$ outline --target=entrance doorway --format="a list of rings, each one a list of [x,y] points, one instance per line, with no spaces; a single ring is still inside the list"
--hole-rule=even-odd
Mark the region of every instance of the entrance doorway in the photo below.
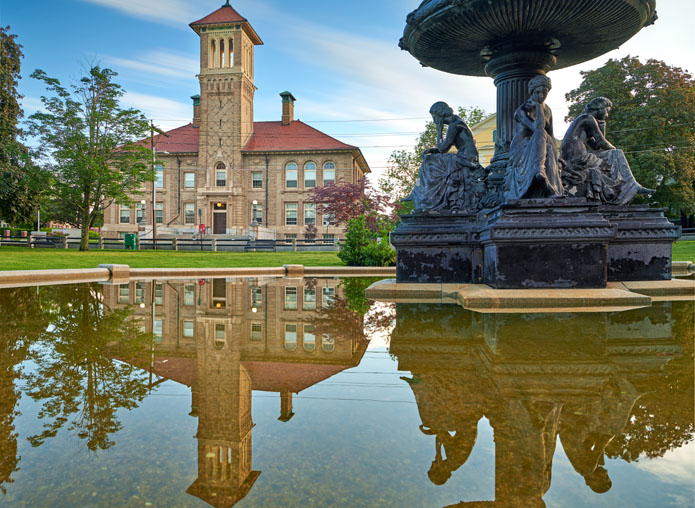
[[[213,234],[226,234],[227,230],[227,204],[219,202],[214,204],[213,215]]]

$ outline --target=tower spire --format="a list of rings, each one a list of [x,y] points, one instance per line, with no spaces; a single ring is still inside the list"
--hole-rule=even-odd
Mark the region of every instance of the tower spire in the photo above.
[[[226,3],[221,7],[231,7],[230,2],[230,0],[226,0]]]

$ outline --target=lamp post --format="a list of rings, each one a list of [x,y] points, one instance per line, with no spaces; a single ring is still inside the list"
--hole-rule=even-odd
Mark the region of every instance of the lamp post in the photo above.
[[[259,204],[257,200],[253,200],[252,205],[252,221],[250,225],[253,228],[255,228],[255,232],[253,248],[253,252],[256,252],[256,242],[258,238],[258,228],[260,224],[258,222],[256,218],[254,213],[255,211],[255,206]]]

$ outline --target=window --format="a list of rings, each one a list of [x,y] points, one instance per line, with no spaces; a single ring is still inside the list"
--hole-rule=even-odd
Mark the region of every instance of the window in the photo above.
[[[216,172],[216,186],[219,187],[225,187],[227,184],[227,174],[226,169],[217,169]]]
[[[284,308],[287,310],[297,310],[297,287],[285,287],[285,299]]]
[[[285,338],[284,345],[285,349],[292,351],[296,350],[297,344],[297,324],[285,324]]]
[[[323,224],[324,226],[335,225],[335,219],[334,214],[330,212],[324,211],[323,218]]]
[[[251,286],[250,291],[251,289],[251,305],[252,309],[261,309],[263,306],[263,292],[262,287],[258,286]]]
[[[192,321],[184,321],[183,324],[183,336],[186,337],[194,337],[194,322]]]
[[[252,174],[252,188],[256,189],[263,188],[263,172],[261,171],[253,171]]]
[[[192,189],[195,188],[195,173],[190,172],[186,172],[185,174],[184,172],[184,188],[188,189]]]
[[[215,324],[214,345],[216,349],[222,349],[226,344],[226,326],[223,324]]]
[[[334,339],[329,336],[325,333],[322,338],[322,348],[324,352],[332,352],[334,349]]]
[[[141,203],[137,203],[136,208],[136,218],[137,224],[144,224],[145,220],[145,208],[146,204]]]
[[[195,284],[186,284],[184,287],[184,306],[193,306],[195,303]]]
[[[332,162],[326,162],[323,167],[323,185],[335,184],[335,164]]]
[[[304,167],[304,184],[305,188],[312,188],[316,186],[316,171],[317,165],[313,162],[307,162]]]
[[[304,221],[305,225],[316,225],[316,204],[312,203],[304,203]]]
[[[297,238],[297,234],[295,233],[287,233],[283,236],[286,241],[290,241],[298,239]]]
[[[322,307],[332,307],[335,295],[335,288],[323,288],[322,293]]]
[[[312,310],[316,309],[316,288],[311,288],[305,287],[303,293],[303,310]]]
[[[298,203],[285,203],[285,221],[286,225],[297,225]]]
[[[298,168],[297,163],[288,163],[286,166],[286,170],[285,174],[286,180],[286,188],[297,188]]]
[[[195,203],[184,203],[184,221],[186,225],[195,224]]]
[[[143,282],[136,282],[135,301],[136,304],[144,303],[145,295],[145,283]]]
[[[129,289],[130,289],[128,284],[124,284],[119,286],[118,301],[119,303],[124,304],[128,304],[129,302]]]
[[[255,204],[252,204],[252,221],[255,220],[257,224],[262,225],[263,223],[263,205],[259,203]]]
[[[120,205],[119,222],[119,223],[124,224],[128,224],[130,223],[130,219],[131,213],[130,208],[126,205]]]
[[[217,309],[222,309],[226,308],[226,303],[227,290],[226,279],[213,279],[212,288],[212,306]]]
[[[164,221],[163,216],[163,203],[159,202],[161,203],[156,203],[155,212],[156,223],[159,224],[163,224]]]
[[[156,188],[161,189],[165,188],[164,187],[164,169],[162,165],[160,164],[156,164],[155,166],[156,178],[155,182],[156,186]]]
[[[304,325],[303,330],[303,347],[305,351],[310,352],[314,351],[316,347],[316,338],[314,332],[314,327],[311,325]]]
[[[335,241],[335,235],[333,234],[323,234],[323,241],[326,243],[334,243]]]
[[[154,288],[155,295],[154,302],[155,300],[155,305],[162,305],[163,303],[163,284],[161,283],[155,283]]]
[[[162,340],[162,320],[160,319],[155,319],[153,323],[153,334],[155,338],[155,343],[159,344]]]
[[[263,328],[261,323],[252,323],[251,326],[251,340],[254,341],[259,341],[263,339]]]

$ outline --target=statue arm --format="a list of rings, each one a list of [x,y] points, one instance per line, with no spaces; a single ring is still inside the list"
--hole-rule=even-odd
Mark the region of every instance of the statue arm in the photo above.
[[[438,136],[437,143],[437,147],[440,153],[444,153],[448,152],[450,148],[454,145],[457,138],[461,130],[464,125],[462,121],[460,122],[456,122],[451,124],[447,130],[447,133],[443,140],[440,141],[440,136]]]
[[[605,150],[612,150],[616,148],[609,142],[607,140],[603,134],[596,120],[591,116],[591,120],[587,122],[586,132],[587,134],[587,143],[591,149],[596,150],[604,149]]]
[[[530,118],[530,117],[524,108],[525,104],[523,104],[515,111],[515,120],[526,128],[532,131],[535,130],[535,121]]]

